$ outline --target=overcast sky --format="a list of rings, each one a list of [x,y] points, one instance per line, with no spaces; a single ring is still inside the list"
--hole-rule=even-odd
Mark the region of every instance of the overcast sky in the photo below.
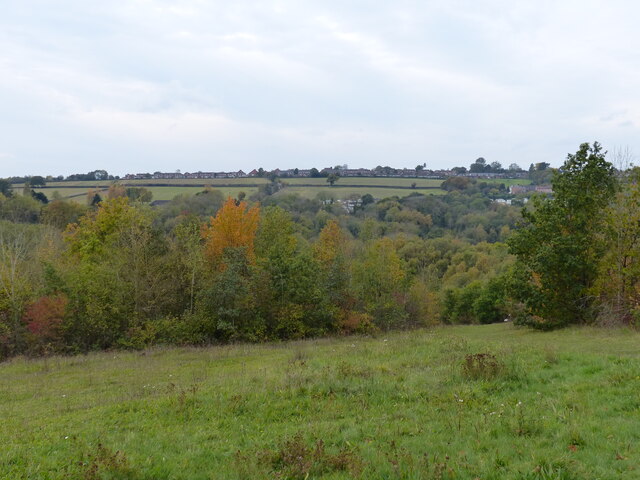
[[[213,171],[262,168],[305,168],[347,164],[352,167],[384,165],[413,167],[424,162],[432,169],[469,164],[480,156],[507,166],[513,161],[526,168],[533,162],[546,161],[557,167],[581,142],[599,140],[609,152],[618,147],[640,153],[640,3],[630,1],[396,0],[392,2],[328,1],[88,0],[0,0],[0,177],[28,174],[70,174],[104,168],[113,174],[161,171]]]

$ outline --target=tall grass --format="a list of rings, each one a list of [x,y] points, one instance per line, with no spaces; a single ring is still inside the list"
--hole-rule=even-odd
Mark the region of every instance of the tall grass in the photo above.
[[[638,332],[578,329],[547,333],[531,332],[503,324],[405,332],[371,338],[341,338],[266,345],[244,345],[194,349],[155,349],[140,353],[116,352],[36,360],[16,359],[0,365],[0,477],[10,479],[118,478],[123,479],[359,478],[448,479],[640,479],[640,381],[639,336]]]

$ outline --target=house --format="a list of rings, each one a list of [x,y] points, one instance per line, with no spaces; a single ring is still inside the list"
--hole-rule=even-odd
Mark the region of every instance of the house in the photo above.
[[[536,186],[535,191],[539,193],[551,194],[553,193],[553,189],[551,185],[538,185],[540,186]]]

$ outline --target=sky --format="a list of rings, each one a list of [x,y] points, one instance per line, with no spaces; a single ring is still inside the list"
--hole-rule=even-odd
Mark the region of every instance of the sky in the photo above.
[[[584,142],[599,141],[610,153],[621,148],[640,153],[640,3],[631,1],[401,0],[386,2],[331,0],[311,2],[303,0],[222,1],[210,0],[56,0],[0,0],[0,177],[24,175],[66,175],[104,169],[113,175],[160,171],[220,171],[348,165],[353,168],[383,165],[412,168],[425,162],[430,169],[467,166],[480,156],[503,165],[548,162],[557,167]]]

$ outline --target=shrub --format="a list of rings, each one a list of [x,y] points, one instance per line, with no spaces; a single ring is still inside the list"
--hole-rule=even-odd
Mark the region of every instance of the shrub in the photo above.
[[[23,319],[31,336],[32,346],[38,353],[42,353],[48,347],[58,348],[62,340],[62,326],[68,301],[67,297],[61,294],[56,296],[44,296],[29,305],[26,310]]]

